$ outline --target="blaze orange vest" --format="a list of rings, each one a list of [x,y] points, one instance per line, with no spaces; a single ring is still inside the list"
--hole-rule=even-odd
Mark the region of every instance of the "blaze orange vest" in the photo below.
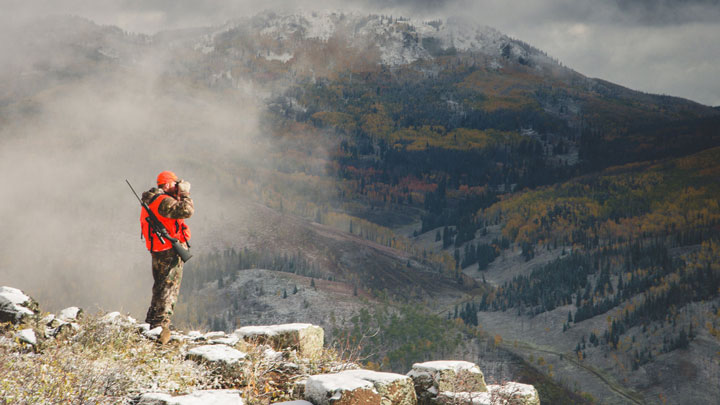
[[[191,236],[190,230],[183,219],[175,219],[167,218],[159,214],[158,210],[159,206],[163,199],[172,197],[164,194],[160,194],[153,199],[148,206],[153,213],[167,230],[170,236],[182,242],[187,242]],[[164,251],[172,248],[172,244],[167,240],[162,244],[156,234],[151,231],[147,219],[148,215],[143,207],[140,217],[142,235],[146,242],[146,245],[149,251],[154,252]]]

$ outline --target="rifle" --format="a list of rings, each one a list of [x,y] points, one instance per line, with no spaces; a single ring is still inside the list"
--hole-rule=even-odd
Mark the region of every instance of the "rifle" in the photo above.
[[[171,242],[173,248],[178,255],[179,255],[183,262],[187,262],[192,256],[190,253],[189,249],[185,249],[179,241],[179,240],[171,237],[166,229],[150,209],[148,205],[142,201],[127,179],[125,180],[138,200],[141,204],[142,208],[148,213],[148,217],[145,218],[151,230],[158,238],[160,242],[164,244],[166,239]]]

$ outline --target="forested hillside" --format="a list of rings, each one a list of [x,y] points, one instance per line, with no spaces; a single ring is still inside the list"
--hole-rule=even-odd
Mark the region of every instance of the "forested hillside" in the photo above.
[[[621,339],[631,336],[633,343],[623,349],[632,356],[631,365],[636,368],[658,354],[687,346],[701,328],[715,337],[718,320],[716,308],[689,318],[681,309],[691,302],[716,301],[720,292],[720,268],[718,246],[720,231],[720,190],[717,181],[720,170],[720,149],[714,148],[691,156],[654,163],[641,163],[611,168],[598,174],[584,176],[569,182],[513,196],[481,212],[486,221],[503,223],[503,235],[521,246],[526,259],[530,260],[537,250],[563,249],[564,255],[550,263],[536,268],[529,274],[516,277],[491,293],[483,295],[478,304],[479,310],[506,310],[512,308],[535,315],[569,305],[568,320],[563,329],[570,328],[592,317],[610,312],[612,318],[606,329],[587,337],[593,345],[607,345],[615,349],[622,348]],[[653,341],[647,328],[655,322],[673,324],[673,334]],[[635,345],[637,331],[629,332],[634,326],[642,326],[643,343]],[[577,356],[583,356],[579,343]]]

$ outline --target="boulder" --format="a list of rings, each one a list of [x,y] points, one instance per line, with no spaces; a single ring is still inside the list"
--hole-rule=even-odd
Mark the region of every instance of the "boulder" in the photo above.
[[[207,390],[197,391],[191,394],[179,396],[173,396],[163,393],[148,393],[142,394],[136,403],[138,405],[204,405],[208,404],[219,405],[242,405],[243,401],[241,397],[241,391],[228,389],[229,390]]]
[[[413,405],[417,403],[414,387],[410,377],[399,374],[378,372],[367,370],[348,370],[333,374],[310,375],[305,384],[305,399],[317,405],[341,404],[345,405],[356,404]]]
[[[72,306],[74,307],[69,307],[62,310],[58,316],[61,321],[69,322],[78,320],[82,313],[82,309]]]
[[[38,304],[33,299],[26,295],[20,290],[12,287],[2,286],[0,289],[0,322],[11,322],[18,325],[25,317],[32,316],[38,313]]]
[[[281,351],[286,348],[294,349],[306,357],[313,358],[319,356],[322,352],[324,340],[324,330],[320,327],[311,324],[301,323],[295,323],[291,324],[266,326],[248,326],[237,329],[234,333],[242,339],[260,344],[268,343],[276,350]]]
[[[406,374],[413,379],[418,400],[420,404],[431,403],[440,392],[486,392],[487,390],[483,375],[478,366],[473,363],[464,361],[430,361],[432,362],[417,363],[413,365],[412,370]]]
[[[436,403],[441,404],[454,404],[461,403],[465,404],[482,405],[508,404],[517,405],[540,405],[540,400],[536,389],[531,385],[511,382],[501,385],[487,385],[488,391],[484,392],[441,392],[436,399]]]
[[[186,358],[197,361],[203,361],[211,363],[218,363],[233,364],[245,358],[247,354],[223,344],[212,344],[208,345],[204,345],[195,347],[189,350]]]
[[[31,329],[23,329],[16,332],[16,337],[21,341],[29,344],[33,346],[37,345],[37,338],[35,332]]]

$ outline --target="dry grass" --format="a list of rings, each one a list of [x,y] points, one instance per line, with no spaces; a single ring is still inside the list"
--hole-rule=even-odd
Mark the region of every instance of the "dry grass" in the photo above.
[[[14,337],[14,327],[6,327],[0,340],[0,397],[3,404],[67,403],[72,404],[94,403],[99,404],[114,404],[126,402],[129,396],[150,390],[181,394],[215,385],[210,372],[205,368],[185,359],[178,346],[160,347],[155,343],[142,337],[134,326],[122,326],[103,323],[98,317],[90,316],[80,322],[81,328],[78,332],[56,339],[41,340],[35,349],[18,342]]]
[[[36,347],[19,342],[14,336],[16,330],[32,326],[40,337],[41,321],[20,326],[4,325],[0,332],[0,404],[86,404],[128,404],[145,392],[161,392],[178,395],[204,389],[229,388],[240,389],[247,404],[268,404],[284,400],[302,399],[304,389],[302,381],[311,375],[359,367],[341,360],[337,351],[333,349],[324,350],[321,355],[311,359],[301,357],[293,350],[267,354],[270,347],[240,341],[235,347],[249,355],[242,361],[231,365],[199,363],[185,359],[189,344],[175,341],[164,347],[142,336],[135,325],[123,325],[103,323],[98,316],[88,316],[80,322],[80,330],[74,333],[69,332],[56,339],[41,339]]]

